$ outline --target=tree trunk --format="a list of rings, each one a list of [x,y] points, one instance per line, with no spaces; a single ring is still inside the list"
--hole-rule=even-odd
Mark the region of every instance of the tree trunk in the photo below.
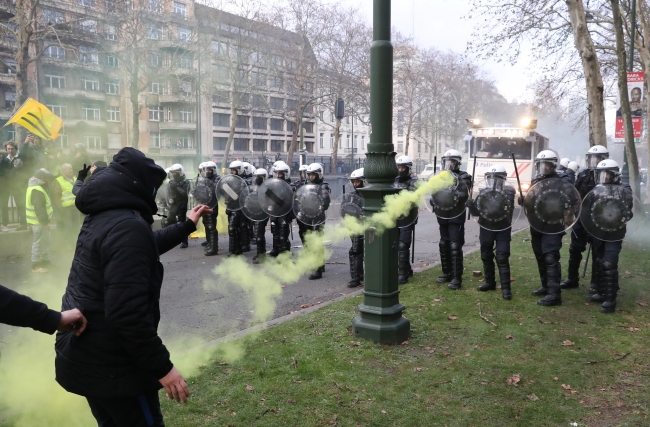
[[[133,68],[130,74],[130,99],[132,111],[132,128],[131,147],[138,149],[139,145],[139,118],[141,110],[139,100],[139,74],[137,64],[138,59],[136,53],[132,51],[130,57],[131,64],[133,64]],[[161,146],[162,142],[160,142]]]
[[[639,176],[638,159],[636,153],[636,148],[634,142],[634,135],[628,91],[627,78],[627,66],[626,53],[624,45],[625,38],[623,32],[623,27],[618,0],[609,0],[612,6],[613,16],[613,22],[615,31],[616,39],[618,87],[619,91],[622,117],[623,117],[625,133],[625,144],[627,156],[627,165],[629,169],[630,180],[630,184],[635,194],[639,195]]]
[[[650,47],[647,43],[643,43],[644,40],[649,40],[650,34],[650,22],[645,13],[647,6],[646,0],[637,0],[637,18],[640,26],[640,30],[636,35],[636,46],[639,52],[641,65],[644,72],[644,82],[646,94],[648,94],[650,89]],[[650,161],[650,132],[646,129],[646,145],[647,149],[646,158],[646,168]],[[646,203],[650,201],[650,185],[646,184],[645,189],[646,190],[645,199]],[[646,108],[646,128],[650,123],[650,108]],[[640,199],[644,199],[639,194]]]
[[[287,159],[287,163],[291,170],[291,166],[293,159],[293,154],[296,147],[298,136],[298,132],[300,131],[301,123],[301,118],[295,118],[295,124],[294,129],[292,133],[292,138],[288,150]]]
[[[16,65],[16,73],[15,80],[16,88],[14,113],[28,99],[28,81],[29,49],[32,34],[31,29],[27,28],[28,24],[26,15],[29,13],[31,5],[26,3],[26,0],[16,0],[16,9],[18,40],[17,39],[18,47],[15,57]],[[16,132],[16,142],[20,145],[25,140],[27,132],[22,126],[14,125]]]
[[[404,155],[408,156],[409,150],[409,146],[411,130],[411,123],[409,120],[409,124],[407,126],[407,131],[405,137],[406,137]]]
[[[334,133],[334,144],[332,154],[332,167],[331,174],[338,174],[337,160],[338,162],[338,150],[340,138],[340,129],[341,121],[338,119],[336,119]]]
[[[604,100],[604,86],[600,70],[600,66],[594,45],[590,34],[587,27],[584,6],[582,0],[566,0],[573,32],[575,46],[581,58],[585,78],[588,108],[589,118],[589,124],[590,146],[597,145],[607,146],[606,134]]]
[[[228,167],[228,160],[229,152],[233,143],[235,130],[237,121],[237,111],[238,107],[237,102],[234,100],[238,98],[233,90],[231,97],[231,113],[229,134],[225,149],[224,150],[224,155],[222,161],[222,170]]]

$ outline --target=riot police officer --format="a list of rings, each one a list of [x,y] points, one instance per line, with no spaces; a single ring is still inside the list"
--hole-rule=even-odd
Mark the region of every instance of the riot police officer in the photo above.
[[[562,238],[565,232],[551,234],[538,231],[531,226],[530,230],[532,246],[536,259],[542,287],[532,293],[536,296],[545,296],[536,303],[543,306],[553,306],[562,305],[560,285],[561,268],[560,263],[560,252],[562,245]],[[544,180],[553,179],[561,179],[570,185],[568,175],[555,171],[558,160],[557,155],[552,150],[544,150],[537,155],[535,161],[535,177],[532,182],[532,186]],[[520,195],[519,204],[523,206],[525,202]],[[579,206],[579,199],[575,201]]]
[[[266,219],[259,221],[251,221],[253,225],[253,231],[257,252],[253,259],[253,264],[258,264],[263,261],[266,255],[266,239],[265,235],[266,229],[269,220],[268,217]],[[252,185],[260,187],[268,177],[268,173],[265,169],[261,168],[254,171],[253,176]]]
[[[328,196],[331,191],[327,182],[324,181],[324,174],[322,165],[318,163],[311,163],[305,171],[308,179],[307,184],[312,184],[320,187],[318,193],[327,192]],[[322,275],[325,269],[324,261],[324,249],[322,245],[315,249],[323,259],[323,264],[310,274],[308,278],[310,280],[316,280],[322,278]],[[300,238],[303,240],[303,245],[305,244],[304,237],[307,232],[321,232],[324,228],[324,223],[316,225],[310,225],[304,224],[304,231]],[[323,212],[327,211],[330,200],[327,196],[323,201],[324,205],[322,207]]]
[[[416,221],[414,223],[404,227],[399,227],[398,256],[398,284],[406,284],[413,273],[410,262],[410,252]],[[398,171],[398,175],[395,180],[394,187],[406,189],[409,191],[415,191],[415,185],[417,181],[417,176],[411,172],[413,164],[412,160],[408,155],[398,156],[396,160]]]
[[[275,257],[284,252],[290,251],[291,245],[289,238],[291,227],[291,223],[295,216],[292,210],[282,217],[276,217],[271,219],[272,226],[271,228],[273,239],[272,249],[269,253],[270,256]],[[274,178],[282,179],[291,185],[290,170],[289,166],[284,161],[276,161],[273,166],[272,171]]]
[[[203,223],[206,235],[206,239],[208,243],[205,247],[204,252],[204,256],[214,256],[218,254],[218,233],[217,228],[218,206],[216,198],[216,194],[212,190],[212,199],[208,205],[212,208],[213,213],[203,216]],[[216,185],[220,178],[217,173],[217,166],[213,161],[204,162],[203,172],[204,178],[212,182],[212,188],[216,187]]]
[[[248,251],[250,251],[250,238],[248,234],[248,220],[241,211],[234,211],[227,209],[226,212],[228,219],[229,252],[228,257],[233,256],[240,255],[244,252],[245,246],[243,245],[248,245]],[[229,168],[232,175],[237,175],[246,181],[247,172],[243,162],[237,160],[230,163]]]
[[[570,159],[566,158],[561,158],[558,165],[557,166],[557,171],[560,172],[565,172],[568,167],[569,162],[570,164]]]
[[[587,244],[591,239],[579,220],[573,227],[571,233],[571,242],[569,247],[568,276],[559,286],[563,289],[579,288],[579,269],[582,259],[582,253],[586,250]],[[595,145],[588,150],[586,156],[586,167],[576,176],[575,185],[582,200],[595,187],[594,170],[601,161],[609,158],[609,152],[605,146]],[[592,270],[591,283],[589,289],[589,293],[595,293],[598,273],[598,263],[592,262]]]
[[[448,288],[452,290],[460,289],[462,284],[463,267],[463,246],[465,242],[465,211],[463,210],[462,214],[450,219],[444,219],[438,216],[437,217],[440,233],[440,238],[439,247],[443,274],[435,281],[438,283],[444,283],[449,282]],[[442,158],[442,170],[452,171],[459,179],[458,188],[467,191],[471,188],[472,183],[472,179],[471,175],[459,169],[462,163],[462,156],[460,152],[451,148],[445,152]]]
[[[508,300],[512,299],[510,267],[509,263],[512,219],[516,192],[512,186],[506,184],[507,172],[503,165],[495,165],[485,173],[485,187],[480,190],[476,201],[490,198],[494,204],[500,204],[498,212],[481,212],[474,200],[470,198],[467,202],[467,206],[470,210],[471,214],[478,218],[478,222],[481,227],[479,235],[481,257],[483,264],[485,281],[477,290],[483,292],[496,290],[495,259],[498,268],[503,299]]]
[[[186,178],[183,166],[179,164],[174,164],[169,169],[168,193],[169,205],[169,211],[166,223],[167,226],[179,222],[185,222],[188,203],[188,197],[190,190],[190,182]],[[182,243],[181,242],[180,248],[188,248],[188,241],[186,237]]]
[[[308,165],[304,164],[299,167],[299,179],[294,183],[294,187],[295,191],[304,185],[309,183],[309,178],[308,180],[307,173]],[[304,238],[305,234],[308,230],[307,226],[303,223],[301,221],[297,221],[299,231],[298,231],[300,239],[304,247]]]
[[[350,236],[352,245],[349,251],[349,257],[351,280],[347,286],[351,288],[360,286],[364,278],[364,235],[362,234]],[[355,170],[351,173],[349,179],[355,195],[362,197],[358,190],[365,186],[365,181],[364,168]]]
[[[625,236],[626,230],[623,226],[620,230],[604,229],[597,230],[599,233],[592,237],[593,263],[598,264],[598,274],[595,285],[595,293],[588,297],[586,301],[603,303],[599,312],[606,313],[615,313],[617,293],[619,289],[618,278],[618,266],[619,254],[622,248],[622,240]],[[599,163],[594,170],[594,177],[596,185],[605,187],[598,187],[607,199],[617,198],[627,211],[619,214],[628,220],[632,218],[634,199],[632,189],[627,183],[621,182],[621,175],[617,162],[611,159],[606,159]],[[589,202],[589,197],[584,200],[583,206]],[[596,193],[591,197],[598,198]]]

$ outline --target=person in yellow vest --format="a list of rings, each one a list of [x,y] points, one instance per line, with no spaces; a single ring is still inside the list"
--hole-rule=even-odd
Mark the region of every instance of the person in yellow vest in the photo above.
[[[76,179],[74,176],[72,165],[68,163],[64,163],[60,168],[61,175],[56,178],[52,184],[52,196],[57,222],[57,228],[66,236],[79,232],[80,215],[75,205],[75,196],[72,191]]]
[[[54,180],[54,176],[44,168],[35,171],[33,175],[29,180],[26,195],[26,220],[33,232],[33,239],[31,261],[32,259],[32,272],[37,273],[44,273],[49,272],[47,268],[50,264],[49,256],[50,238],[50,224],[53,214],[53,209],[51,200],[48,191],[49,184]]]

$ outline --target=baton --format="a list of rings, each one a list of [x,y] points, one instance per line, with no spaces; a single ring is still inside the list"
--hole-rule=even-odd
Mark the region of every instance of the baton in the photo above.
[[[477,158],[475,154],[474,158],[473,171],[471,179],[470,192],[469,197],[470,195],[470,199],[473,195],[473,187],[475,180],[474,178],[475,172]],[[471,217],[471,212],[468,208],[468,212],[467,219],[469,220]]]
[[[523,195],[520,182],[520,178],[518,172],[518,170],[515,158],[515,154],[513,152],[512,154],[512,158],[515,170],[520,195],[523,199]]]
[[[436,174],[437,170],[437,156],[434,156],[434,175]]]
[[[588,251],[586,256],[585,265],[583,271],[583,276],[581,277],[585,278],[590,255],[591,249],[591,242],[588,247]]]
[[[415,231],[413,226],[412,235],[412,241],[411,258],[411,263],[414,263],[414,256],[415,238]]]

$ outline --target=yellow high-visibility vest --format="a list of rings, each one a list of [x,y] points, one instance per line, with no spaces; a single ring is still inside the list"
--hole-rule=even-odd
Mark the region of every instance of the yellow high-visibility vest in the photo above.
[[[53,210],[50,198],[46,191],[40,186],[31,186],[27,188],[26,197],[26,223],[33,225],[41,225],[35,211],[34,205],[32,203],[31,197],[33,191],[37,191],[41,192],[45,195],[46,205],[46,210],[49,218],[51,219],[53,215]]]
[[[62,207],[67,207],[75,205],[75,197],[72,191],[73,187],[74,179],[73,179],[72,183],[66,179],[63,175],[60,176],[55,179],[59,182],[62,191],[61,198]]]

